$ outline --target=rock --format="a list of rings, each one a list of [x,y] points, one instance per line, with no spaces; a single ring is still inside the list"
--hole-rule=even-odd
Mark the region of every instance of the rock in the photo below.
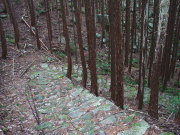
[[[116,115],[111,115],[113,116],[109,116],[109,117],[105,119],[100,122],[102,124],[112,124],[116,122],[117,120],[115,116]]]
[[[79,110],[75,110],[75,111],[69,113],[70,117],[74,118],[78,118],[84,114],[86,113],[84,112]]]
[[[49,69],[49,65],[46,63],[44,63],[40,65],[41,67],[45,69]]]
[[[150,126],[149,125],[146,121],[143,120],[139,122],[134,124],[130,129],[119,133],[116,135],[143,135]]]

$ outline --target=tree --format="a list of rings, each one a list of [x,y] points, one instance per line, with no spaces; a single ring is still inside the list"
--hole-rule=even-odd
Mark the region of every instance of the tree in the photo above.
[[[166,9],[167,5],[164,3],[163,2],[165,1],[161,1],[160,4],[161,9],[157,11],[160,11],[159,14],[159,19],[157,25],[158,25],[157,34],[156,42],[155,47],[156,45],[155,53],[156,51],[154,59],[152,66],[152,72],[150,86],[151,90],[150,95],[150,100],[149,104],[148,113],[149,115],[155,118],[158,118],[158,105],[159,87],[159,81],[161,73],[160,71],[162,64],[162,51],[164,43],[164,38],[166,34],[166,24],[167,18],[166,20],[167,14],[164,9]],[[157,13],[159,12],[155,12]]]
[[[95,94],[97,97],[98,95],[98,90],[97,81],[96,64],[96,55],[95,46],[96,48],[95,32],[94,22],[95,20],[93,18],[93,13],[94,11],[90,3],[92,2],[88,0],[86,0],[84,1],[85,5],[85,9],[86,21],[87,35],[88,39],[88,43],[89,59],[89,66],[91,78],[91,92]]]
[[[170,50],[172,49],[173,37],[175,23],[175,19],[177,10],[178,2],[177,0],[170,0],[169,15],[167,28],[167,32],[164,50],[163,52],[162,69],[163,86],[164,87],[163,91],[164,91],[168,81],[169,81],[170,75],[170,62],[171,52]]]
[[[114,0],[114,15],[115,13],[114,20],[114,31],[115,35],[114,40],[116,52],[115,51],[116,56],[115,60],[116,66],[117,79],[116,86],[116,104],[122,108],[123,110],[124,106],[124,96],[123,79],[123,59],[122,42],[121,25],[121,13],[120,6],[119,6],[121,1],[119,0]]]
[[[8,13],[10,17],[11,22],[13,25],[15,37],[15,43],[18,49],[19,49],[19,40],[20,38],[19,29],[16,17],[15,18],[15,13],[14,8],[12,2],[8,1],[10,0],[5,0],[7,1],[5,2],[6,4],[7,9],[8,7]]]
[[[31,20],[31,27],[34,27],[35,29],[35,34],[36,38],[37,46],[40,51],[41,47],[41,44],[39,38],[39,34],[37,26],[36,18],[34,8],[34,4],[33,0],[28,0],[28,2],[27,2],[29,7]]]
[[[101,43],[101,47],[103,47],[103,40],[105,36],[105,22],[104,9],[104,0],[102,0],[101,5],[101,10],[102,20],[101,24],[102,32]]]
[[[132,22],[131,37],[131,48],[130,61],[129,65],[128,72],[131,73],[132,64],[133,54],[133,49],[134,43],[136,46],[136,0],[134,0],[133,7],[133,18]]]
[[[51,19],[49,5],[49,0],[44,0],[45,4],[46,16],[47,26],[48,32],[48,36],[49,42],[50,50],[52,53],[52,37],[53,39],[52,34],[52,30]]]
[[[2,48],[2,58],[5,59],[6,59],[7,53],[7,45],[6,41],[5,34],[2,23],[1,18],[0,20],[0,33]]]
[[[77,1],[75,0],[74,3],[75,12],[76,24],[77,31],[78,41],[80,53],[82,68],[83,75],[82,76],[82,83],[83,87],[87,88],[86,87],[87,79],[87,71],[85,58],[83,48],[83,42],[81,28],[81,23],[80,14],[80,10],[79,10]]]
[[[155,47],[157,40],[157,32],[158,28],[159,12],[159,0],[154,0],[154,7],[153,12],[154,10],[153,19],[154,19],[153,22],[153,29],[152,34],[152,38],[151,42],[152,40],[149,56],[149,61],[148,59],[149,64],[149,68],[148,81],[148,85],[150,88],[150,82],[152,67],[153,62],[155,53],[155,49],[156,45]]]
[[[62,11],[63,29],[63,33],[66,41],[66,51],[68,59],[68,67],[67,76],[70,80],[71,79],[72,71],[72,62],[70,48],[70,43],[69,45],[70,41],[68,31],[67,23],[65,10],[64,1],[65,0],[60,0],[61,4],[60,2]]]
[[[114,29],[115,31],[114,26],[114,6],[113,8],[114,4],[114,0],[110,0],[108,1],[109,3],[108,2],[109,8],[109,18],[110,26],[109,37],[110,43],[111,59],[111,79],[110,90],[111,94],[111,98],[114,102],[116,99],[116,74],[115,59],[115,50],[114,35],[115,37]]]
[[[173,78],[176,64],[177,55],[179,42],[180,36],[180,5],[176,16],[176,20],[175,31],[174,36],[173,49],[171,61],[170,69],[171,73],[171,77]]]
[[[139,84],[138,88],[137,99],[139,100],[138,109],[142,109],[143,103],[144,92],[144,88],[145,72],[145,44],[146,28],[146,8],[147,0],[143,0],[141,6],[142,4],[141,8],[142,6],[141,13],[141,31],[140,44],[139,65]]]
[[[127,66],[128,66],[129,51],[130,45],[130,0],[126,0],[126,29],[125,27],[126,31],[125,48],[125,60],[124,65]]]

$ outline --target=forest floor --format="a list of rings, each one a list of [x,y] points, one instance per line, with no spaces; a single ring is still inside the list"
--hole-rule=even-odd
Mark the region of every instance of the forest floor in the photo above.
[[[24,5],[20,4],[16,4],[15,8],[18,16],[21,38],[20,43],[21,49],[17,50],[14,46],[12,34],[13,29],[8,17],[2,20],[5,28],[8,41],[8,58],[5,60],[0,60],[0,109],[0,134],[14,135],[37,134],[51,134],[49,135],[58,134],[98,134],[102,135],[105,134],[109,135],[122,134],[139,135],[143,134],[150,135],[157,135],[165,131],[171,131],[177,134],[179,133],[179,126],[173,123],[168,115],[167,120],[155,121],[147,115],[147,107],[145,107],[143,111],[138,111],[135,107],[135,99],[129,98],[134,96],[137,91],[132,91],[135,89],[130,86],[125,86],[126,106],[126,110],[121,110],[109,100],[109,94],[104,84],[109,84],[110,80],[107,76],[99,76],[100,91],[101,97],[96,97],[88,92],[89,91],[81,87],[78,82],[81,80],[81,72],[77,63],[73,68],[73,81],[71,81],[65,77],[67,66],[65,63],[64,59],[59,60],[56,56],[43,51],[38,51],[35,46],[36,45],[35,38],[32,37],[28,28],[21,20],[21,18],[25,13]],[[39,16],[39,27],[41,38],[45,44],[48,44],[47,37],[46,21],[45,16]],[[59,46],[58,26],[57,22],[53,21],[56,15],[52,16],[53,30],[54,36],[53,44],[55,47]],[[86,43],[86,33],[83,33],[84,39]],[[62,43],[60,50],[64,50]],[[83,29],[85,29],[85,23],[83,23]],[[29,19],[26,18],[28,23],[30,24]]]

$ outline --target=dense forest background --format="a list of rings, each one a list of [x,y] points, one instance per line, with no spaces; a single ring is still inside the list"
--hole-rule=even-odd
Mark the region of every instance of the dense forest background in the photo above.
[[[159,119],[162,123],[169,122],[175,127],[180,123],[180,47],[179,43],[180,37],[180,0],[33,0],[0,0],[0,23],[1,49],[2,59],[14,59],[14,55],[11,50],[25,50],[32,47],[36,51],[42,51],[46,54],[51,54],[44,58],[47,62],[53,62],[55,58],[61,61],[61,65],[66,73],[66,76],[76,84],[79,84],[95,95],[104,97],[112,101],[122,109],[127,109],[138,110],[139,112],[146,113],[154,119]],[[29,33],[27,33],[22,29],[28,29]]]

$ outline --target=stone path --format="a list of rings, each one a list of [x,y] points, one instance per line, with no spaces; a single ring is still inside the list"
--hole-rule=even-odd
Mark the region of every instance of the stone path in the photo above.
[[[74,86],[68,78],[66,78],[62,70],[54,66],[51,66],[45,63],[39,65],[33,66],[30,73],[28,73],[30,80],[28,83],[30,90],[26,90],[27,96],[30,103],[34,108],[32,98],[34,99],[34,103],[38,113],[40,120],[40,124],[33,127],[36,130],[44,133],[48,135],[54,135],[58,134],[69,135],[114,135],[116,134],[121,135],[143,135],[149,126],[144,120],[140,120],[134,116],[136,115],[134,114],[127,116],[126,112],[121,110],[111,102],[102,97],[97,97],[89,93],[89,91],[79,86]]]
[[[61,67],[56,65],[44,63],[36,64],[30,68],[26,75],[25,73],[26,79],[19,79],[13,80],[13,84],[8,88],[9,94],[5,100],[9,103],[6,109],[10,113],[8,118],[3,122],[6,126],[0,127],[5,133],[9,131],[13,135],[25,135],[23,134],[32,135],[30,134],[37,135],[41,134],[52,135],[93,135],[129,135],[140,135],[144,134],[149,126],[145,121],[141,120],[137,117],[135,113],[131,114],[126,114],[126,111],[121,110],[111,102],[102,97],[97,97],[89,93],[89,91],[79,86],[74,86],[70,80],[65,77],[66,70],[63,71]],[[2,132],[0,129],[0,135]]]

